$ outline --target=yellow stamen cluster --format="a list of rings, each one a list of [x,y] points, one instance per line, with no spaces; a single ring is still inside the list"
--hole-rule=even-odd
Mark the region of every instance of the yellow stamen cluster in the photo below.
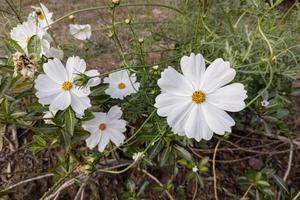
[[[192,95],[192,99],[196,104],[200,104],[204,102],[206,98],[205,94],[201,91],[199,90],[200,91],[195,91]]]
[[[104,131],[106,128],[106,124],[104,123],[100,123],[99,125],[99,129],[102,131]]]
[[[126,86],[125,83],[119,83],[118,88],[122,90],[125,89]]]
[[[65,81],[62,85],[62,89],[66,91],[67,91],[71,90],[73,86],[71,82],[69,81]]]

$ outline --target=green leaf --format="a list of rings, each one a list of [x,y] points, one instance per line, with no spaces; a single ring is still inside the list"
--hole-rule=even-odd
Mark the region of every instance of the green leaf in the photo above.
[[[258,180],[260,181],[257,181],[257,185],[259,185],[265,187],[270,187],[270,184],[266,181],[262,180]]]
[[[65,126],[64,128],[66,133],[70,135],[71,136],[73,136],[75,124],[75,115],[73,110],[69,107],[65,112],[64,114]]]
[[[272,176],[275,182],[280,188],[284,190],[288,193],[289,193],[287,186],[284,180],[280,177],[275,174],[272,175]]]
[[[152,159],[162,150],[163,146],[161,140],[157,142],[154,147],[151,148],[149,155],[149,159]]]
[[[166,164],[170,157],[170,153],[171,153],[169,150],[169,148],[165,148],[162,153],[161,156],[160,165],[161,167],[166,165]]]
[[[35,35],[33,36],[32,36],[28,42],[27,49],[29,55],[33,53],[37,54],[35,55],[40,55],[41,51],[41,42],[40,38],[36,35]]]
[[[8,39],[4,39],[5,44],[8,50],[12,53],[21,52],[19,53],[24,53],[24,51],[17,42],[11,39],[7,38]]]
[[[193,162],[193,159],[190,153],[182,147],[178,145],[175,145],[174,148],[175,148],[177,152],[180,157],[191,162]]]
[[[63,138],[63,145],[65,149],[68,149],[70,147],[71,141],[71,135],[65,131],[63,130],[61,130],[61,134]]]
[[[5,124],[0,124],[0,152],[2,150],[3,146],[3,139],[5,134],[6,126]]]
[[[42,137],[38,135],[34,135],[33,138],[36,143],[42,147],[47,147],[47,141],[42,138]]]

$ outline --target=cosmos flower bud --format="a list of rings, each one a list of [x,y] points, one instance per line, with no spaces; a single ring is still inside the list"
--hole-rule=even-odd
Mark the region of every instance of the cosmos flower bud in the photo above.
[[[120,4],[120,0],[111,0],[114,5],[119,5]]]
[[[126,18],[125,21],[126,24],[131,24],[132,20],[131,18]]]
[[[72,21],[74,21],[75,17],[74,15],[69,15],[68,19]]]
[[[139,37],[138,40],[139,43],[143,43],[144,42],[144,38],[143,37]]]
[[[111,38],[114,36],[114,32],[113,31],[109,31],[107,35],[110,39]]]
[[[78,86],[85,86],[88,82],[90,78],[90,77],[83,73],[82,73],[78,74],[78,75],[74,77],[74,84]]]
[[[82,171],[87,175],[93,174],[92,173],[95,171],[95,167],[91,166],[93,165],[87,164],[82,167]]]

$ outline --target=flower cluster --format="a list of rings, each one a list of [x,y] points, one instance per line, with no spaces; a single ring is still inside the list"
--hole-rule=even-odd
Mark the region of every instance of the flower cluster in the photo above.
[[[169,67],[161,73],[161,77],[157,82],[162,92],[155,98],[155,105],[158,115],[166,118],[168,124],[176,134],[199,141],[203,139],[210,140],[214,134],[223,135],[230,131],[235,122],[227,112],[238,112],[245,108],[246,91],[241,83],[228,84],[235,78],[236,72],[229,63],[220,58],[216,59],[206,69],[203,55],[193,53],[189,56],[183,56],[180,63],[182,73],[177,72],[173,67]],[[39,103],[49,109],[44,115],[45,123],[56,124],[51,119],[55,117],[58,112],[68,109],[72,109],[79,120],[84,117],[87,109],[93,110],[90,95],[93,89],[101,83],[100,73],[96,70],[87,70],[86,62],[77,56],[69,57],[66,62],[65,67],[62,62],[63,52],[51,45],[53,39],[47,31],[53,24],[52,13],[42,4],[38,7],[34,7],[35,11],[30,14],[27,21],[20,24],[11,31],[11,38],[17,42],[26,54],[16,53],[13,57],[16,72],[20,71],[23,76],[33,77],[37,70],[37,66],[30,58],[28,46],[35,35],[40,41],[40,54],[48,58],[42,67],[42,72],[36,77],[34,86]],[[98,149],[101,153],[111,140],[117,147],[124,142],[127,122],[122,118],[123,112],[119,106],[113,105],[108,112],[92,112],[94,118],[82,122],[82,127],[91,134],[86,140],[87,147],[92,149],[98,145]],[[111,73],[103,79],[103,83],[108,86],[104,92],[113,99],[123,100],[128,96],[138,92],[140,87],[137,76],[129,70],[125,69]],[[70,24],[69,28],[72,35],[79,40],[85,40],[91,38],[91,25]],[[140,160],[144,153],[138,153],[133,156],[134,161]]]

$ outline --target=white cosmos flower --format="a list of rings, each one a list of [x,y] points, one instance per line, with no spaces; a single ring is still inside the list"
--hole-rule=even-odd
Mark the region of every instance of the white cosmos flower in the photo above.
[[[44,74],[39,75],[35,81],[36,95],[39,99],[39,102],[44,105],[50,105],[49,110],[55,114],[58,110],[63,110],[71,106],[74,111],[79,115],[83,115],[85,110],[91,106],[90,100],[88,96],[90,93],[89,89],[84,89],[86,88],[76,86],[74,83],[74,79],[78,73],[85,73],[86,68],[86,64],[84,60],[77,57],[69,57],[66,64],[66,69],[61,62],[61,61],[55,58],[52,60],[48,60],[48,62],[43,65]]]
[[[122,70],[112,73],[110,73],[108,77],[104,78],[104,83],[108,83],[110,85],[109,86],[105,91],[106,94],[111,96],[111,98],[118,99],[123,99],[127,96],[137,92],[140,86],[140,84],[135,80],[137,79],[135,74],[130,75],[130,72],[127,70]]]
[[[14,40],[27,52],[27,46],[31,38],[35,35],[36,35],[40,38],[41,42],[41,53],[44,54],[46,50],[50,48],[50,44],[52,40],[52,39],[48,33],[43,29],[37,26],[36,25],[33,21],[28,21],[21,24],[20,24],[13,28],[10,34],[11,38]]]
[[[35,11],[29,14],[28,19],[29,20],[33,21],[37,23],[38,27],[43,28],[44,28],[46,31],[53,22],[52,18],[53,14],[53,13],[48,10],[48,8],[43,4],[41,2],[39,7],[32,7],[36,10]]]
[[[70,24],[69,26],[71,35],[73,35],[76,39],[83,40],[89,39],[91,36],[91,25],[89,24],[84,25],[74,24]]]
[[[199,141],[202,139],[209,140],[213,137],[213,132],[222,136],[226,132],[231,132],[231,127],[235,125],[235,121],[224,111],[237,112],[244,109],[245,105],[244,101],[247,97],[246,92],[243,85],[239,83],[235,83],[226,85],[234,79],[236,73],[234,69],[230,68],[230,64],[219,58],[212,62],[209,67],[205,70],[205,61],[201,54],[196,55],[192,53],[189,57],[184,55],[181,60],[181,69],[184,74],[178,73],[174,68],[169,67],[162,72],[161,77],[158,81],[158,84],[161,89],[161,94],[157,96],[155,105],[158,115],[163,117],[167,117],[167,122],[174,132],[180,135],[185,135],[189,138],[193,138]]]
[[[89,121],[87,121],[83,122],[83,128],[91,133],[90,138],[89,136],[86,140],[87,146],[91,149],[93,149],[97,144],[98,146],[98,150],[102,153],[110,140],[117,146],[124,142],[125,138],[124,134],[123,134],[126,130],[126,123],[128,123],[124,120],[120,119],[122,117],[122,113],[121,108],[117,106],[113,106],[108,112],[108,113],[99,112],[95,112],[93,113],[95,117],[95,118]]]

